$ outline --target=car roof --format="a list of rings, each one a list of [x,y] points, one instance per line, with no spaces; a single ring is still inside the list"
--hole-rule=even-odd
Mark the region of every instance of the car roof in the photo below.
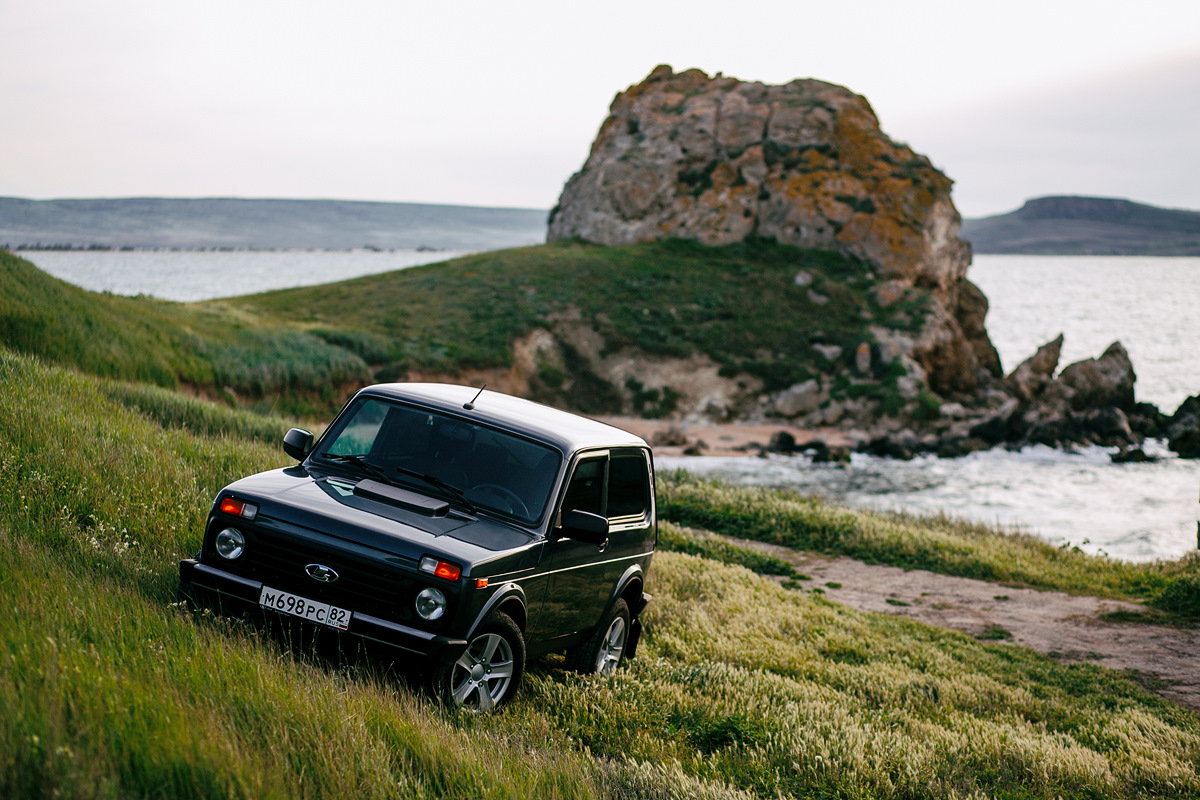
[[[642,438],[616,427],[585,417],[521,398],[490,390],[458,385],[434,383],[389,383],[369,386],[361,390],[359,394],[366,394],[424,405],[455,416],[515,432],[555,446],[567,455],[582,449],[601,447],[648,446]],[[473,401],[473,408],[467,410],[464,405]]]

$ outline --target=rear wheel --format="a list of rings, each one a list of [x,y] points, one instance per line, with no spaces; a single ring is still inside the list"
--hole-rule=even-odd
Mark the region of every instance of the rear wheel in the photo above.
[[[586,674],[606,674],[616,670],[623,661],[630,631],[630,613],[628,605],[623,598],[619,598],[587,641],[570,654],[570,666],[577,671]]]
[[[441,667],[434,678],[435,690],[448,706],[484,713],[508,702],[515,694],[522,678],[525,659],[525,647],[522,633],[514,621],[503,613],[497,612],[488,617],[472,636],[465,652],[455,661]]]

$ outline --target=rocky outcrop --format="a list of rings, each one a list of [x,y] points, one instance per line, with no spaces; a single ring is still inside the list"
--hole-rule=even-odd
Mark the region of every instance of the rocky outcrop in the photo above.
[[[1168,446],[1183,458],[1200,458],[1200,395],[1187,398],[1170,418],[1166,420],[1162,428],[1168,440]]]
[[[758,360],[754,379],[738,364],[701,358],[661,360],[624,343],[615,350],[588,341],[596,335],[582,320],[557,320],[515,349],[530,353],[529,387],[546,399],[579,397],[578,380],[611,387],[613,408],[675,419],[785,420],[804,427],[839,426],[866,451],[905,459],[925,451],[953,457],[1000,443],[1099,444],[1133,447],[1157,424],[1157,411],[1134,404],[1134,373],[1125,349],[1116,342],[1101,356],[1058,369],[1063,337],[1048,343],[1006,377],[986,331],[987,298],[965,278],[972,251],[959,236],[961,220],[950,199],[951,181],[922,156],[886,137],[866,100],[840,86],[807,79],[775,86],[659,66],[645,80],[616,96],[583,168],[568,181],[549,221],[548,240],[577,238],[611,247],[667,239],[690,239],[712,247],[765,238],[796,247],[834,251],[852,260],[854,270],[835,279],[806,264],[796,265],[796,301],[808,308],[830,305],[839,290],[857,297],[861,334],[817,335],[782,354],[764,350],[760,358],[786,361],[796,382],[784,387],[765,378]],[[546,378],[562,375],[567,379],[551,387]]]
[[[1051,382],[1057,368],[1064,338],[1061,333],[1057,338],[1041,346],[1034,355],[1019,365],[1005,380],[1005,385],[1020,401],[1028,403],[1040,395]]]
[[[1045,444],[1055,446],[1092,443],[1108,446],[1128,447],[1140,444],[1143,436],[1145,410],[1134,401],[1135,372],[1127,352],[1120,342],[1113,342],[1100,357],[1081,360],[1065,367],[1058,375],[1054,375],[1063,342],[1061,335],[1042,347],[1005,378],[1004,386],[1017,402],[1005,409],[1007,418],[996,416],[974,430],[975,434],[994,442],[1005,441],[1014,444]]]
[[[974,392],[981,372],[1000,376],[999,361],[983,326],[987,300],[965,278],[970,259],[970,246],[959,237],[960,218],[950,199],[951,181],[922,156],[886,137],[866,100],[842,87],[814,80],[797,80],[785,85],[766,85],[690,70],[677,74],[665,64],[615,98],[583,168],[569,180],[549,221],[549,240],[576,237],[599,244],[618,245],[667,238],[692,238],[708,245],[730,244],[751,237],[772,238],[784,244],[837,251],[873,265],[878,281],[926,291],[933,299],[923,327],[905,353],[920,369],[909,374],[941,394]]]

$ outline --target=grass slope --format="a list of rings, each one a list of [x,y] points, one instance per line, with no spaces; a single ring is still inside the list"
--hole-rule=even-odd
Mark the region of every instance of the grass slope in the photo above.
[[[848,368],[857,346],[870,338],[866,322],[913,330],[921,324],[925,298],[919,295],[880,309],[869,291],[874,282],[867,265],[832,254],[757,241],[709,249],[691,242],[671,241],[611,249],[571,242],[481,254],[442,263],[337,283],[194,304],[183,304],[91,293],[49,277],[25,261],[0,250],[0,344],[100,375],[167,386],[190,385],[215,396],[224,391],[291,411],[327,414],[343,399],[345,387],[369,381],[368,364],[380,380],[390,380],[413,370],[451,374],[473,368],[509,368],[514,339],[564,318],[582,318],[601,335],[606,352],[634,346],[649,354],[684,357],[704,352],[730,373],[761,377],[769,389],[781,389],[816,373]],[[540,377],[548,398],[569,406],[587,405],[578,392],[554,394],[567,376],[546,371]],[[835,393],[895,394],[895,375],[881,374],[877,385],[835,385]],[[596,387],[585,411],[621,411],[613,388]],[[816,342],[842,346],[841,364],[830,363],[811,348]],[[803,270],[812,281],[801,287],[795,278]]]
[[[47,275],[25,260],[0,250],[0,345],[101,376],[168,387],[191,386],[216,395],[232,391],[254,398],[267,398],[266,407],[281,397],[289,410],[326,410],[343,401],[345,386],[361,384],[369,378],[362,359],[317,337],[283,326],[264,326],[254,319],[141,296],[133,298],[87,291]]]
[[[0,350],[0,568],[0,797],[551,797],[669,798],[880,797],[1200,797],[1200,717],[1148,694],[1119,674],[1088,665],[1059,665],[1024,648],[988,644],[903,619],[858,613],[814,596],[783,589],[742,567],[669,551],[655,557],[644,647],[630,668],[605,679],[564,673],[559,658],[531,664],[527,685],[506,711],[483,719],[453,714],[376,669],[343,669],[296,657],[238,624],[184,614],[172,605],[177,558],[198,546],[203,516],[216,488],[232,478],[286,461],[268,440],[284,424],[151,389],[120,386]],[[664,539],[736,561],[739,555],[707,538],[665,525]]]

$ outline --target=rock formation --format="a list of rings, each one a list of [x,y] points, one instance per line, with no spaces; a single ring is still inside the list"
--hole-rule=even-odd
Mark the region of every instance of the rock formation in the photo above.
[[[1166,420],[1163,428],[1168,440],[1168,446],[1183,458],[1200,458],[1200,395],[1189,397],[1182,403],[1173,415]]]
[[[989,445],[1006,441],[1012,445],[1043,444],[1058,446],[1089,443],[1126,448],[1140,444],[1143,436],[1157,426],[1157,409],[1134,401],[1135,373],[1127,352],[1120,342],[1113,342],[1099,358],[1081,360],[1069,365],[1055,376],[1063,341],[1062,334],[1038,349],[1037,353],[1018,366],[1004,379],[1003,388],[1011,397],[985,420],[974,423],[969,435]]]
[[[856,261],[873,310],[863,314],[864,337],[839,343],[821,340],[790,356],[808,366],[799,381],[784,389],[704,359],[658,359],[628,350],[613,352],[588,342],[596,334],[585,320],[560,320],[545,341],[562,352],[539,349],[529,364],[564,363],[569,352],[616,394],[632,386],[620,403],[640,414],[636,397],[648,398],[655,415],[723,419],[785,419],[804,426],[839,425],[870,452],[904,458],[926,450],[952,457],[1005,442],[1010,445],[1095,443],[1130,448],[1158,424],[1158,410],[1133,402],[1134,373],[1125,349],[1116,342],[1100,357],[1072,364],[1056,376],[1063,337],[1059,336],[1005,377],[984,325],[988,304],[982,292],[965,278],[972,251],[959,235],[961,220],[950,198],[951,181],[922,156],[884,135],[866,99],[838,86],[810,79],[769,86],[691,70],[677,74],[665,64],[615,98],[583,168],[568,181],[549,220],[548,240],[578,238],[611,247],[680,237],[716,247],[755,238],[803,248],[833,251]],[[813,273],[799,267],[794,280],[809,304],[827,304],[829,287],[817,285]],[[882,319],[899,308],[911,324]],[[1195,419],[1180,420],[1180,431]]]
[[[872,264],[880,281],[929,291],[934,299],[922,332],[903,350],[920,369],[909,372],[939,394],[976,391],[980,369],[998,377],[1000,363],[983,327],[987,299],[965,279],[971,247],[958,237],[960,218],[950,199],[951,182],[924,157],[886,137],[866,100],[844,88],[815,80],[797,80],[785,85],[766,85],[690,70],[677,74],[662,64],[641,83],[616,96],[583,168],[569,180],[549,221],[549,240],[574,237],[614,246],[664,238],[687,238],[719,246],[757,235],[800,247],[834,250]]]

